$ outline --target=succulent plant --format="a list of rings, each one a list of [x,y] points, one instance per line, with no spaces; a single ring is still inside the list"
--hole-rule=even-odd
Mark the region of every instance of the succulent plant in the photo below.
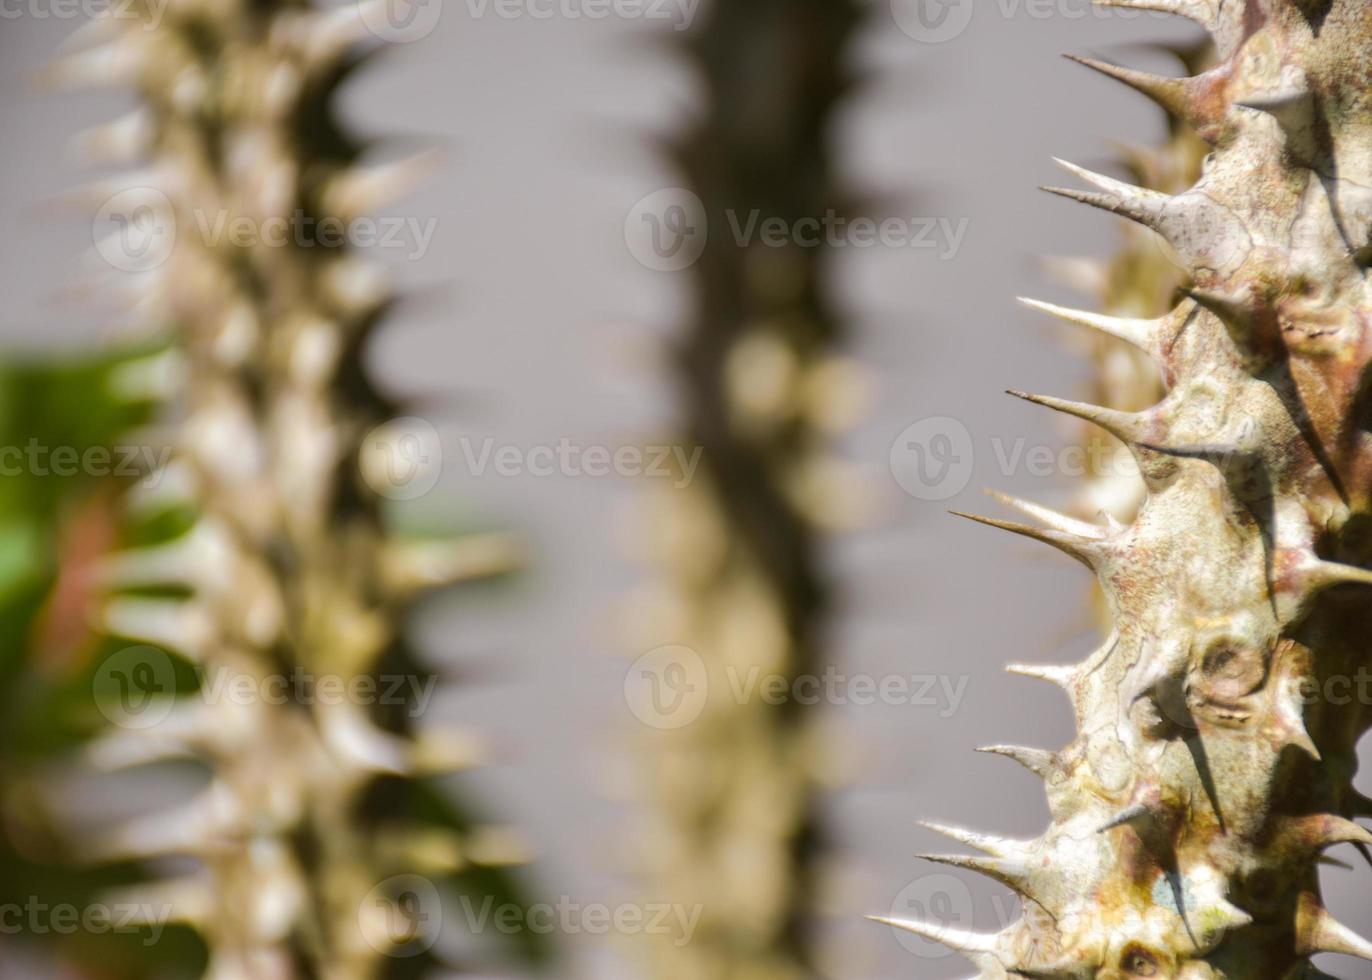
[[[293,2],[171,0],[165,4],[124,5],[84,30],[52,72],[58,82],[132,86],[143,102],[134,114],[85,137],[84,144],[102,162],[145,165],[101,191],[144,226],[120,285],[132,293],[138,324],[169,337],[159,436],[172,451],[135,518],[161,528],[145,547],[117,551],[103,563],[100,629],[123,641],[122,663],[97,674],[96,686],[150,675],[172,703],[157,724],[107,725],[88,746],[85,758],[110,773],[182,759],[204,772],[202,791],[174,809],[157,807],[128,822],[84,829],[87,859],[145,866],[153,876],[127,894],[193,927],[207,945],[206,976],[222,980],[411,976],[435,956],[463,970],[471,965],[455,931],[440,937],[440,889],[508,903],[519,899],[506,866],[520,857],[506,829],[490,826],[455,800],[441,778],[480,761],[470,735],[421,724],[416,696],[436,678],[411,651],[405,633],[408,610],[430,591],[507,569],[512,549],[504,537],[470,534],[447,540],[412,539],[396,532],[387,497],[404,498],[431,445],[395,417],[400,406],[369,381],[363,352],[395,301],[385,276],[344,242],[339,230],[405,188],[413,163],[362,166],[363,147],[338,124],[333,97],[378,44],[369,26],[385,22],[385,3],[325,9]],[[524,933],[519,940],[532,956],[542,947],[539,937]],[[211,234],[219,221],[253,234]]]
[[[885,920],[963,952],[985,977],[1122,978],[1141,976],[1267,980],[1323,976],[1310,958],[1325,951],[1372,959],[1372,944],[1336,921],[1321,899],[1317,870],[1323,850],[1341,842],[1372,844],[1357,818],[1372,815],[1372,804],[1355,790],[1356,744],[1369,725],[1369,705],[1354,693],[1368,672],[1371,617],[1367,266],[1372,222],[1368,46],[1372,39],[1372,8],[1362,0],[1108,0],[1112,6],[1165,11],[1200,21],[1216,40],[1216,66],[1194,77],[1174,79],[1098,64],[1186,120],[1212,147],[1196,185],[1172,195],[1069,167],[1095,190],[1054,192],[1136,221],[1165,238],[1189,276],[1185,294],[1174,310],[1153,320],[1053,309],[1067,320],[1127,341],[1158,363],[1167,393],[1155,406],[1131,412],[1026,394],[1030,400],[1090,421],[1126,443],[1139,464],[1148,494],[1131,523],[1098,525],[1031,507],[1041,527],[977,518],[1054,546],[1095,571],[1115,626],[1109,638],[1082,665],[1011,668],[1064,687],[1074,707],[1079,735],[1064,750],[997,748],[1045,778],[1053,823],[1041,837],[1023,842],[950,829],[949,833],[989,856],[935,858],[991,876],[1023,897],[1023,916],[996,935],[931,923]]]
[[[701,910],[700,921],[688,944],[675,935],[653,943],[646,972],[657,980],[781,979],[815,976],[820,943],[816,919],[828,846],[818,803],[826,767],[819,709],[788,697],[773,703],[732,694],[751,674],[792,682],[823,671],[831,591],[820,554],[823,532],[842,522],[848,495],[835,486],[847,474],[826,443],[845,424],[857,378],[841,352],[845,328],[830,299],[825,276],[831,253],[822,246],[744,244],[729,230],[750,222],[815,220],[848,205],[836,183],[828,143],[837,108],[849,86],[844,53],[859,13],[847,0],[727,0],[712,5],[708,17],[686,44],[703,86],[704,104],[690,132],[677,142],[672,157],[702,205],[710,233],[690,273],[694,288],[692,321],[675,346],[673,364],[684,412],[680,445],[699,454],[699,467],[685,488],[655,491],[650,548],[663,574],[636,609],[647,642],[683,644],[698,654],[709,694],[698,718],[669,732],[654,732],[644,762],[651,820],[643,847],[645,894]]]

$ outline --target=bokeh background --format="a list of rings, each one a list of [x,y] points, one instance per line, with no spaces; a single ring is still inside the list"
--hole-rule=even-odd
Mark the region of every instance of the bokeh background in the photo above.
[[[1062,504],[1074,489],[1063,473],[1006,472],[995,447],[1069,446],[1077,430],[1001,393],[1009,386],[1073,397],[1085,389],[1090,364],[1043,318],[1014,304],[1016,294],[1081,303],[1038,268],[1041,255],[1108,255],[1120,238],[1113,220],[1035,191],[1060,179],[1052,155],[1106,170],[1116,139],[1151,145],[1163,137],[1163,121],[1151,104],[1059,57],[1063,52],[1096,53],[1171,72],[1168,62],[1144,43],[1191,38],[1197,29],[1179,20],[1092,10],[1084,0],[954,0],[955,17],[971,16],[959,34],[935,44],[907,34],[913,0],[872,3],[849,55],[860,78],[829,137],[845,183],[880,202],[862,213],[966,222],[958,247],[937,234],[938,248],[847,247],[834,260],[833,287],[870,385],[869,411],[839,448],[861,472],[871,504],[864,528],[832,536],[827,559],[840,596],[831,652],[847,674],[936,675],[966,686],[956,706],[936,690],[937,705],[831,705],[845,776],[825,804],[843,872],[833,901],[841,978],[952,977],[967,973],[964,961],[909,948],[860,916],[899,908],[932,872],[912,857],[934,841],[915,821],[925,817],[1023,837],[1038,832],[1048,814],[1035,778],[973,747],[1002,742],[1057,746],[1071,739],[1070,711],[1056,690],[1002,673],[1004,662],[1078,660],[1095,639],[1089,577],[1070,563],[946,515],[948,508],[986,511],[982,486]],[[614,903],[635,895],[623,869],[635,815],[629,742],[642,727],[625,702],[625,669],[640,650],[626,649],[616,622],[646,570],[632,559],[640,481],[611,477],[475,474],[462,446],[625,446],[666,438],[678,413],[662,351],[688,314],[686,274],[647,269],[626,245],[625,222],[643,197],[681,183],[657,149],[699,109],[700,93],[669,21],[480,15],[461,0],[447,0],[434,32],[379,59],[343,96],[353,130],[442,151],[434,174],[389,213],[433,221],[434,238],[422,257],[379,251],[413,296],[372,350],[373,366],[390,389],[422,396],[422,413],[442,434],[443,478],[414,508],[460,508],[466,520],[519,532],[531,562],[516,588],[426,607],[421,633],[428,648],[480,679],[435,707],[435,717],[476,727],[496,746],[496,764],[474,776],[489,805],[519,826],[538,851],[533,874],[540,894]],[[34,79],[79,21],[7,9],[0,27],[0,296],[0,342],[7,351],[89,350],[112,339],[111,317],[81,291],[92,274],[90,219],[63,197],[89,176],[69,152],[72,135],[127,108],[125,94],[44,92]],[[965,490],[943,501],[905,493],[892,473],[891,450],[906,427],[931,416],[959,419],[973,438],[974,466]],[[567,977],[617,980],[641,975],[621,940],[567,936]],[[1365,877],[1331,869],[1326,881],[1338,916],[1366,934],[1372,927]],[[1013,908],[1000,890],[968,878],[972,925],[994,929]],[[1371,976],[1366,965],[1346,962],[1339,976]]]

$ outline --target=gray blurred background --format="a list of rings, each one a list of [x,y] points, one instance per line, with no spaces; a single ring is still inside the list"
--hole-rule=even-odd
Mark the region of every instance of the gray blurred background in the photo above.
[[[915,821],[924,817],[1022,837],[1040,832],[1048,813],[1035,779],[1004,760],[972,753],[975,746],[1004,742],[1059,747],[1073,735],[1065,698],[1048,686],[1002,673],[1004,662],[1078,660],[1094,642],[1088,574],[1063,559],[945,515],[948,508],[995,511],[979,489],[992,486],[1048,503],[1068,501],[1071,480],[1003,466],[994,447],[1066,446],[1076,433],[1053,415],[1001,395],[1008,386],[1067,396],[1081,393],[1089,366],[1041,317],[1014,304],[1016,294],[1081,303],[1041,274],[1036,256],[1108,254],[1118,239],[1111,219],[1034,190],[1060,180],[1052,155],[1104,170],[1113,139],[1151,144],[1163,136],[1161,115],[1142,99],[1058,57],[1062,52],[1101,53],[1170,72],[1166,59],[1125,46],[1194,36],[1189,23],[1092,10],[1085,0],[981,0],[961,34],[934,44],[907,35],[910,9],[875,3],[852,55],[865,78],[831,137],[853,188],[881,199],[867,214],[967,221],[958,248],[846,247],[835,265],[836,286],[874,390],[868,415],[842,447],[879,503],[867,528],[833,539],[833,561],[844,597],[833,647],[845,674],[943,676],[961,698],[931,690],[935,705],[835,705],[847,781],[831,795],[830,823],[845,849],[833,928],[843,943],[836,974],[846,979],[965,976],[968,964],[861,919],[946,894],[967,924],[994,930],[1015,910],[1001,890],[968,878],[966,893],[912,857],[935,842]],[[373,363],[395,392],[416,393],[444,440],[442,489],[412,506],[519,531],[535,563],[521,585],[491,601],[442,604],[427,611],[424,640],[447,659],[470,662],[478,680],[436,713],[479,729],[495,744],[499,764],[479,775],[488,799],[538,846],[538,892],[612,904],[635,895],[623,872],[635,811],[623,792],[636,722],[623,697],[628,650],[615,623],[630,591],[649,573],[632,560],[632,508],[643,487],[614,477],[473,474],[462,446],[633,445],[667,437],[675,413],[660,346],[685,317],[685,274],[645,269],[625,245],[625,219],[643,196],[678,183],[653,146],[689,119],[697,99],[693,79],[671,51],[672,21],[476,16],[466,0],[448,0],[434,32],[383,57],[346,92],[353,130],[394,139],[397,151],[435,144],[444,152],[436,175],[389,213],[434,220],[434,237],[422,256],[379,250],[417,297],[381,336]],[[30,16],[8,5],[0,31],[0,245],[1,337],[8,348],[87,347],[111,340],[110,318],[73,294],[90,275],[91,223],[60,197],[88,176],[70,154],[71,135],[126,108],[121,93],[59,94],[40,92],[31,79],[80,20]],[[910,424],[935,415],[960,420],[971,435],[976,464],[965,491],[940,502],[903,493],[889,469],[892,443]],[[573,976],[609,980],[636,975],[623,944],[596,936],[571,936]],[[1327,875],[1333,909],[1353,927],[1372,931],[1365,871]],[[1372,977],[1367,964],[1346,962],[1338,975]]]

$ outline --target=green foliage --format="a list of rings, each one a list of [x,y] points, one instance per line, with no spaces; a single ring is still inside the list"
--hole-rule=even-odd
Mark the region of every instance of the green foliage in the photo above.
[[[114,383],[120,369],[150,352],[136,350],[86,358],[18,359],[0,366],[0,510],[0,791],[8,818],[0,827],[0,903],[86,906],[100,891],[136,881],[131,868],[80,869],[67,859],[69,850],[44,815],[44,797],[36,788],[41,771],[59,761],[95,728],[92,675],[101,658],[117,646],[87,629],[79,593],[91,583],[91,561],[129,536],[118,518],[120,499],[136,477],[114,474],[113,450],[150,417],[151,405],[130,400]],[[59,939],[66,956],[99,965],[101,977],[147,976],[149,930],[135,932],[17,937],[22,940]],[[185,930],[169,929],[157,942],[157,960],[165,966],[194,963],[200,941]],[[51,466],[53,452],[61,447],[67,458],[111,460],[110,466]],[[167,533],[175,519],[164,515],[133,532],[134,537]],[[55,634],[64,642],[50,645]]]

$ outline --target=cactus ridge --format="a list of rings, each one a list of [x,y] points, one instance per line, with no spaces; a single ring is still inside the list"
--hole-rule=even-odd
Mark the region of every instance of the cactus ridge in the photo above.
[[[1372,944],[1335,921],[1321,899],[1317,873],[1324,849],[1343,842],[1366,848],[1372,835],[1354,821],[1370,811],[1353,786],[1357,741],[1370,725],[1367,699],[1331,696],[1367,673],[1372,622],[1372,457],[1367,392],[1372,346],[1372,304],[1365,271],[1372,256],[1372,7],[1363,0],[1107,0],[1104,5],[1171,12],[1201,22],[1214,38],[1218,61],[1196,77],[1169,80],[1091,61],[1087,64],[1156,100],[1211,145],[1199,181],[1176,194],[1137,187],[1066,164],[1091,191],[1052,191],[1132,220],[1163,237],[1186,276],[1185,292],[1171,313],[1155,320],[1116,319],[1034,303],[1047,313],[1130,342],[1155,361],[1166,387],[1162,399],[1136,412],[1020,395],[1089,421],[1127,444],[1148,491],[1131,524],[1096,527],[1012,501],[1045,527],[974,519],[1043,541],[1093,568],[1115,629],[1111,639],[1082,667],[1022,669],[1066,688],[1078,721],[1078,737],[1062,752],[995,748],[1046,778],[1053,823],[1043,836],[976,858],[938,859],[988,875],[1023,895],[1023,917],[994,936],[899,920],[891,923],[963,952],[987,979],[1164,977],[1257,980],[1322,976],[1308,958],[1323,951],[1372,959]],[[953,837],[977,847],[991,839],[954,829]]]

